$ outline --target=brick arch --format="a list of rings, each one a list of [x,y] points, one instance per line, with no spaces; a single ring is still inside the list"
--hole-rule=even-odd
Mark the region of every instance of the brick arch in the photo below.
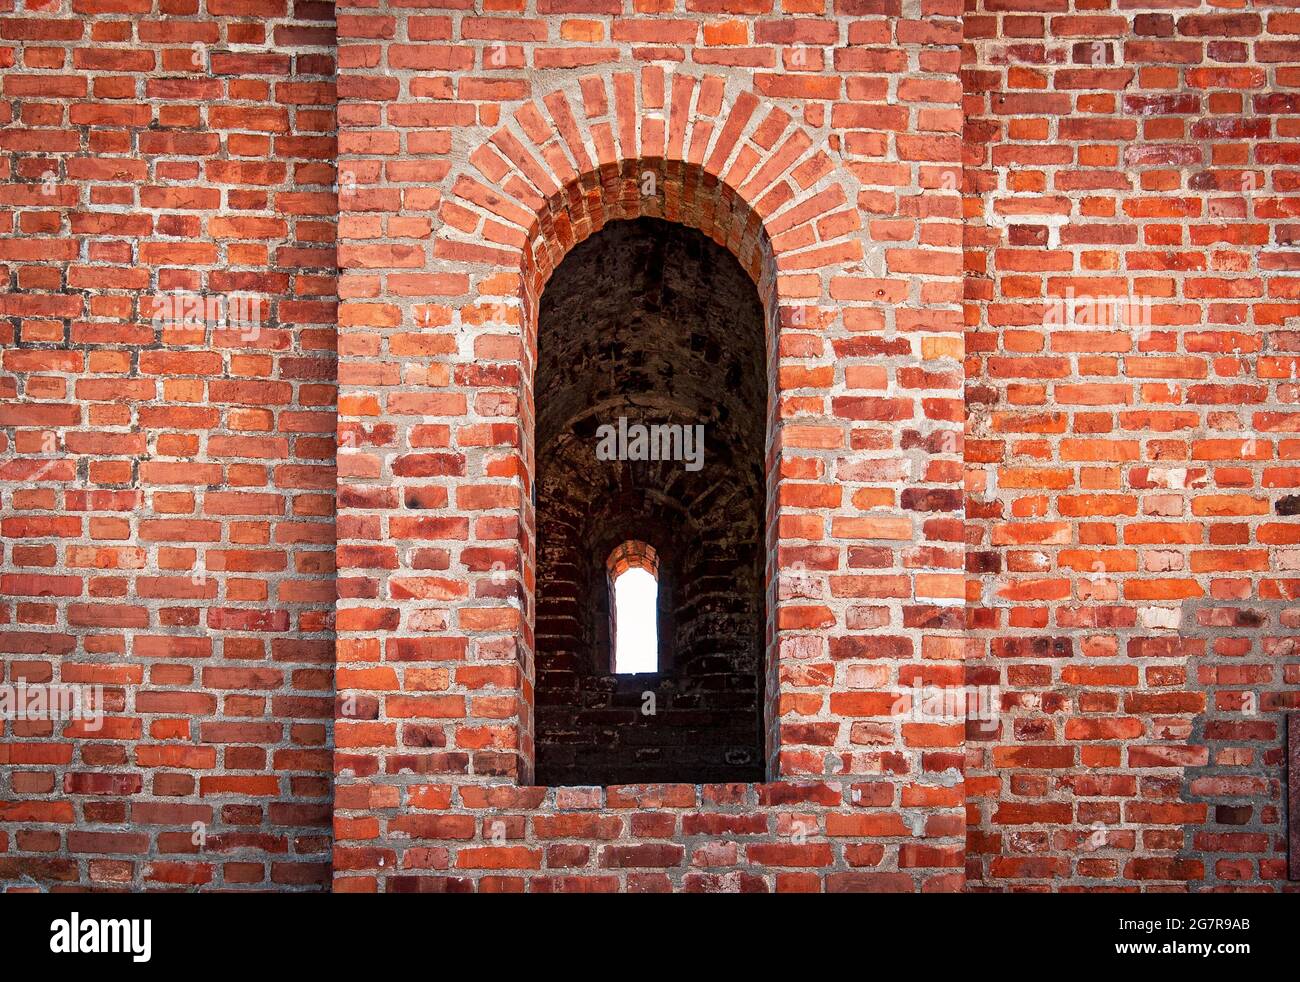
[[[725,78],[672,73],[654,65],[639,72],[580,78],[574,93],[561,89],[523,105],[486,142],[473,150],[440,208],[439,243],[481,244],[472,254],[477,260],[523,271],[525,300],[534,304],[551,273],[571,248],[613,220],[653,216],[696,227],[732,252],[758,284],[787,273],[852,264],[862,258],[859,211],[836,175],[836,164],[795,117],[777,105],[763,107],[755,94],[744,90],[728,101]],[[641,193],[646,174],[655,175],[657,194]]]
[[[803,324],[801,302],[821,303],[825,272],[850,269],[863,258],[860,214],[822,140],[812,137],[792,114],[743,90],[730,100],[722,76],[674,74],[652,65],[638,72],[582,76],[571,91],[562,89],[521,105],[485,142],[469,151],[462,172],[450,176],[450,191],[440,204],[433,255],[495,268],[506,277],[479,276],[479,297],[517,305],[524,338],[519,404],[524,476],[529,484],[536,476],[533,399],[538,301],[548,279],[571,249],[612,221],[652,216],[696,228],[732,253],[755,282],[766,313],[769,362],[767,547],[775,554],[780,460],[776,407],[778,337],[782,324]],[[778,773],[777,599],[774,586],[768,597],[766,735],[769,773]],[[529,680],[534,676],[532,626],[535,615],[536,551],[535,536],[521,535],[521,590]],[[526,708],[519,721],[523,771],[528,774],[533,745],[531,685],[524,685]],[[523,530],[537,528],[531,493],[519,502]],[[785,286],[803,272],[811,282]],[[769,568],[769,582],[776,583],[778,568]]]

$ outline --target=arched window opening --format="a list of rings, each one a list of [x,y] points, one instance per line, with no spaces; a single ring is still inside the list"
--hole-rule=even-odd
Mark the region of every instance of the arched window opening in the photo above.
[[[767,421],[770,415],[764,310],[755,282],[730,251],[696,229],[652,218],[610,222],[576,246],[560,262],[539,296],[534,438],[536,467],[535,780],[544,785],[755,782],[764,778],[765,640],[766,614],[765,546]]]
[[[658,560],[654,549],[645,543],[630,541],[615,549],[607,563],[607,573],[610,590],[611,637],[611,670],[617,675],[656,673],[659,668],[658,633]]]

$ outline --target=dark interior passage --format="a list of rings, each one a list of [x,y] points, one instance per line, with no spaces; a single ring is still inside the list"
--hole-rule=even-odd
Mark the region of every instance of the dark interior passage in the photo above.
[[[692,228],[645,218],[615,222],[573,249],[551,278],[542,296],[539,313],[539,362],[535,385],[538,546],[535,721],[538,783],[560,785],[761,780],[764,665],[764,463],[767,399],[764,316],[755,285],[729,252]],[[658,673],[616,676],[611,669],[608,561],[613,550],[629,541],[645,543],[658,555]],[[656,449],[678,459],[648,459]],[[702,455],[690,438],[701,435]]]

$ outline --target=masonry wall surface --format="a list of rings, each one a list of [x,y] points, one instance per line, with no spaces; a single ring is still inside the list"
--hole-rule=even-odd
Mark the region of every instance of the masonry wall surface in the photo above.
[[[283,0],[0,0],[0,683],[104,685],[106,724],[3,720],[0,732],[0,888],[640,891],[1286,890],[1283,712],[1300,708],[1297,583],[1296,182],[1300,19],[1287,5],[1154,0],[513,0],[378,0],[337,5]],[[764,304],[766,498],[764,780],[741,785],[535,786],[536,319],[549,275],[572,249],[608,222],[644,216],[690,225],[736,256]],[[244,290],[264,298],[256,330],[164,329],[154,317],[158,297],[179,290],[213,298]],[[993,719],[933,720],[914,712],[913,684],[971,688],[995,701]],[[1059,298],[1090,316],[1118,296],[1130,314],[1122,324],[1071,323]]]
[[[911,20],[885,4],[825,16],[765,16],[767,8],[640,7],[598,1],[495,11],[340,8],[340,171],[356,173],[355,199],[340,198],[340,425],[364,434],[340,465],[340,695],[357,690],[366,718],[339,718],[335,889],[958,889],[962,878],[960,727],[893,718],[891,688],[913,675],[959,678],[961,603],[959,97],[956,7]],[[756,281],[766,309],[769,388],[768,420],[767,784],[534,790],[532,617],[534,561],[532,374],[536,358],[536,303],[550,273],[571,247],[610,219],[656,216],[694,226],[731,250]],[[440,573],[418,576],[411,563],[417,543],[433,540],[448,552]],[[486,549],[510,574],[489,575]]]
[[[1001,686],[1004,711],[996,728],[967,732],[967,784],[972,822],[966,860],[970,889],[1278,889],[1286,884],[1283,711],[1297,709],[1297,480],[1297,253],[1295,249],[1300,18],[1285,4],[1010,2],[984,0],[967,7],[963,75],[966,98],[966,231],[969,607],[968,683]],[[1072,293],[1086,311],[1091,298],[1136,298],[1134,315],[1119,326],[1102,312],[1073,326],[1051,302]]]
[[[322,888],[330,871],[334,463],[334,58],[331,5],[266,0],[93,0],[15,7],[7,0],[0,24],[0,227],[0,334],[4,342],[0,416],[0,651],[4,682],[104,687],[106,716],[100,729],[66,721],[6,721],[0,746],[0,881],[6,888]],[[208,297],[244,291],[266,298],[255,328],[165,330],[154,321],[156,296],[176,289]]]

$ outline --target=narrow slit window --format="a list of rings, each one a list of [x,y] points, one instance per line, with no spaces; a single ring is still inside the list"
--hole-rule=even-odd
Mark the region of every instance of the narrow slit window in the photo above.
[[[658,598],[657,557],[653,548],[644,543],[627,542],[611,553],[607,568],[610,586],[611,668],[615,674],[635,674],[658,672]]]

